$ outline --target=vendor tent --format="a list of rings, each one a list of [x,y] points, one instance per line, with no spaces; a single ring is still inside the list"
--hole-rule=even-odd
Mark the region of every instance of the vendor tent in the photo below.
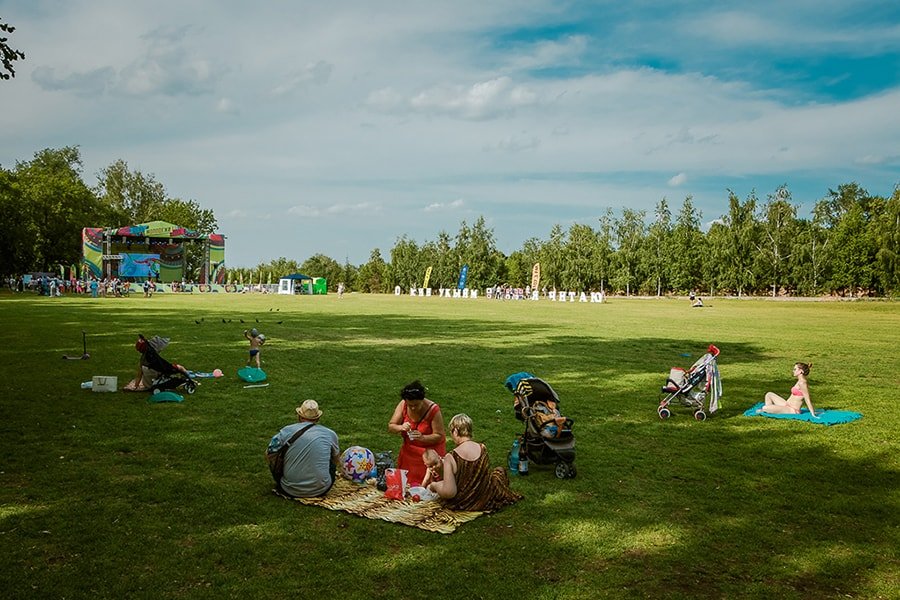
[[[278,290],[279,294],[313,294],[313,278],[304,274],[296,273],[280,278]]]

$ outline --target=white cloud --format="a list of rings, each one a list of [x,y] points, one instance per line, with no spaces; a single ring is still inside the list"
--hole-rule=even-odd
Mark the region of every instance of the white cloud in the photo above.
[[[291,93],[309,84],[322,85],[328,82],[334,67],[325,61],[320,60],[314,63],[310,63],[288,75],[285,81],[279,84],[272,90],[272,94],[277,96]]]
[[[372,202],[361,202],[353,204],[346,204],[340,203],[329,205],[323,207],[307,205],[295,205],[287,209],[287,214],[294,216],[298,216],[308,218],[316,218],[328,216],[343,215],[351,214],[357,217],[364,215],[369,215],[380,212],[381,208],[379,204]]]
[[[302,217],[318,217],[322,215],[323,211],[317,207],[306,205],[296,205],[291,207],[287,210],[287,214]]]
[[[510,114],[519,108],[537,104],[537,95],[525,86],[515,85],[510,77],[503,76],[465,86],[444,84],[421,90],[410,97],[405,97],[394,89],[389,87],[373,91],[367,98],[367,105],[372,109],[387,112],[410,111],[424,114],[441,115],[470,120],[480,120]]]
[[[672,177],[668,180],[667,184],[672,187],[678,187],[683,185],[687,182],[688,176],[682,172]]]
[[[516,49],[510,60],[509,69],[522,69],[558,68],[564,65],[577,64],[581,60],[588,45],[588,38],[583,35],[571,35],[558,40],[544,40],[530,46]]]
[[[464,207],[465,203],[462,199],[457,199],[448,203],[434,203],[427,205],[424,209],[425,212],[432,212],[448,210],[452,210],[459,209]]]

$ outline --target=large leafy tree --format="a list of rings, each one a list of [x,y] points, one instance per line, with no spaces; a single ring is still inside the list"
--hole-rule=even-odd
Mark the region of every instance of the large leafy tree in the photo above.
[[[830,280],[831,268],[831,257],[833,253],[833,227],[835,223],[832,221],[831,208],[828,202],[820,200],[813,208],[813,217],[809,222],[801,221],[800,233],[798,237],[798,245],[792,262],[796,281],[804,293],[813,294],[819,293],[826,281]]]
[[[686,196],[676,218],[676,222],[672,233],[671,256],[671,284],[676,291],[689,291],[697,288],[701,281],[701,263],[703,251],[703,235],[700,228],[702,214],[694,207],[692,196]]]
[[[162,210],[167,198],[164,186],[155,180],[153,174],[145,175],[139,171],[131,171],[125,161],[120,159],[102,170],[98,176],[98,183],[95,191],[98,197],[120,216],[123,222],[118,225],[129,225],[161,219]]]
[[[757,256],[763,275],[771,284],[773,297],[777,294],[787,270],[787,264],[790,259],[797,231],[796,216],[796,207],[790,203],[791,195],[786,186],[781,186],[770,196],[762,211],[761,232],[757,247],[758,252]]]
[[[346,258],[340,276],[337,283],[345,283],[345,290],[350,291],[356,289],[356,281],[358,273],[358,267],[352,265]]]
[[[273,282],[285,276],[301,272],[300,266],[296,260],[280,257],[267,263],[258,265],[256,271],[263,270],[266,283],[271,278]],[[236,270],[229,270],[229,282],[234,281],[238,271]],[[248,277],[249,272],[243,275]]]
[[[834,248],[832,256],[832,274],[831,285],[832,289],[853,295],[863,290],[870,292],[877,279],[874,273],[874,264],[876,251],[874,233],[870,226],[875,202],[865,189],[854,183],[839,186],[837,190],[829,190],[829,197],[823,202],[827,209],[827,219],[832,225],[834,240]]]
[[[403,235],[396,242],[391,251],[390,271],[391,277],[390,282],[391,286],[398,285],[405,290],[421,286],[424,280],[425,269],[422,265],[419,248],[415,241]]]
[[[342,280],[344,269],[336,260],[323,254],[315,254],[303,262],[301,266],[301,271],[306,274],[313,277],[322,277],[326,278],[328,289],[336,291],[338,282]]]
[[[613,249],[614,235],[613,225],[614,221],[613,209],[607,208],[603,215],[599,219],[600,226],[597,231],[597,262],[594,268],[598,275],[601,292],[605,293],[605,287],[610,278],[612,268],[614,253]]]
[[[554,224],[551,229],[549,239],[542,244],[540,254],[542,288],[546,287],[550,289],[562,289],[562,276],[564,268],[565,253],[564,249],[565,245],[565,233],[560,224]]]
[[[471,228],[463,221],[456,239],[455,251],[457,255],[458,266],[468,265],[467,288],[482,288],[493,284],[498,280],[502,258],[496,247],[493,230],[487,227],[485,219],[480,215]]]
[[[646,284],[654,286],[656,296],[662,296],[664,288],[668,289],[669,267],[671,263],[671,252],[672,234],[671,213],[666,199],[662,198],[657,204],[654,213],[654,220],[647,230],[647,237],[646,242],[643,246],[643,257],[644,267],[650,279]]]
[[[900,185],[894,189],[892,197],[885,202],[883,210],[874,224],[875,241],[877,249],[876,253],[883,290],[897,294],[900,290]]]
[[[522,248],[511,253],[505,260],[506,282],[515,287],[523,287],[530,286],[532,282],[533,270],[535,263],[540,263],[540,256],[541,242],[536,238],[531,237],[525,241]],[[540,287],[540,280],[537,285]]]
[[[381,251],[377,248],[371,251],[369,261],[360,267],[357,279],[357,284],[360,291],[365,292],[379,293],[388,291],[387,270],[388,266],[381,255]]]
[[[102,225],[111,218],[110,212],[96,198],[82,179],[82,163],[78,147],[67,147],[60,149],[46,149],[36,153],[31,161],[17,163],[14,188],[15,197],[25,208],[17,213],[17,217],[22,219],[21,225],[30,238],[20,241],[30,246],[23,256],[30,263],[17,265],[23,270],[36,268],[55,271],[58,265],[67,265],[78,262],[82,253],[81,231],[83,227]]]
[[[713,222],[705,237],[701,255],[701,264],[702,280],[705,284],[709,294],[714,295],[723,285],[728,252],[729,235],[726,226],[718,220]]]
[[[434,250],[436,262],[428,266],[433,266],[433,270],[430,282],[430,287],[443,288],[449,288],[456,284],[458,273],[456,266],[456,260],[453,252],[452,239],[450,235],[445,231],[440,231],[434,246]]]
[[[755,252],[757,245],[757,230],[755,216],[757,200],[755,192],[751,192],[743,204],[735,193],[729,190],[729,212],[722,218],[727,232],[726,253],[727,269],[724,274],[724,281],[726,285],[737,291],[739,297],[754,284],[755,278],[753,267]]]
[[[639,268],[642,246],[645,240],[645,212],[626,208],[622,212],[622,216],[616,220],[614,225],[617,247],[616,257],[617,261],[616,281],[620,289],[624,288],[627,295],[631,295],[634,282],[640,279]]]
[[[566,243],[563,248],[563,261],[561,275],[561,283],[564,290],[594,290],[599,289],[599,277],[595,268],[598,258],[598,244],[596,232],[588,225],[575,223],[569,227]]]
[[[870,291],[874,282],[873,264],[875,255],[875,250],[871,234],[867,227],[866,217],[862,204],[857,204],[846,211],[835,229],[835,239],[834,268],[832,284],[836,290],[845,291],[851,296],[863,291]]]
[[[28,205],[23,200],[19,187],[17,173],[0,168],[0,274],[13,274],[31,270],[36,261],[36,247],[35,242],[39,233],[39,228]]]

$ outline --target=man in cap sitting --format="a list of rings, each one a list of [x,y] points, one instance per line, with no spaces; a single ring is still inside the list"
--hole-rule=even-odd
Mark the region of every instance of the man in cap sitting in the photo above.
[[[267,449],[268,454],[276,452],[285,444],[290,443],[284,458],[284,474],[276,484],[276,492],[286,497],[312,497],[321,496],[328,492],[335,480],[336,469],[340,459],[337,433],[317,423],[323,414],[315,400],[306,400],[295,410],[299,422],[282,428],[271,440]],[[290,444],[291,438],[301,430],[304,431]]]

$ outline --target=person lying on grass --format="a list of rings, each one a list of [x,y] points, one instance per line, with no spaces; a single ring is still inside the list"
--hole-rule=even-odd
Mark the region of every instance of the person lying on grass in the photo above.
[[[427,489],[437,494],[447,509],[490,512],[519,501],[523,497],[510,489],[508,474],[503,466],[491,469],[488,455],[484,445],[472,440],[473,421],[467,414],[457,414],[450,420],[449,429],[455,448],[443,457],[442,480],[429,482]]]

